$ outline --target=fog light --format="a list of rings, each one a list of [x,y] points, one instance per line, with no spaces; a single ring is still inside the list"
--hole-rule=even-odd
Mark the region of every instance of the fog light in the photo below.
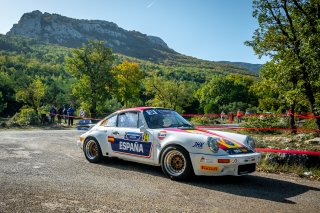
[[[84,137],[80,137],[80,142],[83,142],[84,141]]]

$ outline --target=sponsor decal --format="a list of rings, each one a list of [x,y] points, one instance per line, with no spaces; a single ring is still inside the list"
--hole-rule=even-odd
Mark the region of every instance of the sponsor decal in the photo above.
[[[142,139],[142,133],[132,132],[126,132],[125,135],[124,139],[126,140],[135,141],[141,141]]]
[[[212,172],[217,171],[218,171],[219,167],[215,166],[200,165],[200,170],[205,171],[214,171]]]
[[[194,142],[193,146],[192,147],[199,149],[203,149],[204,142]]]
[[[202,156],[200,160],[201,163],[202,161],[202,163],[206,161],[206,159]]]
[[[146,110],[146,113],[149,115],[154,115],[159,114],[154,110]]]
[[[113,136],[108,136],[108,142],[110,143],[114,143],[115,139]]]
[[[163,140],[166,136],[167,132],[165,131],[160,131],[158,134],[158,138],[159,140]]]
[[[142,140],[146,142],[150,141],[149,140],[149,134],[148,133],[144,133],[143,135],[143,139]]]
[[[151,154],[152,144],[151,142],[131,141],[131,140],[120,139],[114,138],[114,141],[111,145],[112,150],[117,153],[122,154],[130,155],[139,157],[150,158]]]

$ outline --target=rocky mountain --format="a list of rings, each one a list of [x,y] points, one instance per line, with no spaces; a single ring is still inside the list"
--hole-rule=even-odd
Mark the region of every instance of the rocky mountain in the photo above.
[[[68,47],[80,47],[89,40],[101,40],[106,41],[106,45],[112,48],[113,52],[122,54],[127,56],[150,61],[160,64],[178,66],[197,67],[203,69],[210,69],[221,72],[230,73],[242,73],[252,75],[251,69],[240,64],[208,61],[195,58],[178,53],[172,49],[159,37],[143,34],[137,31],[129,31],[121,28],[114,23],[100,20],[80,20],[67,17],[57,14],[43,13],[37,10],[32,12],[24,14],[19,21],[18,24],[14,24],[10,31],[5,35],[10,36],[19,36],[28,37],[40,42],[55,44]]]
[[[43,13],[37,10],[30,13],[25,13],[21,18],[18,23],[13,25],[13,26],[7,35],[19,35],[36,39],[40,41],[71,47],[78,47],[89,40],[104,40],[108,46],[112,48],[114,52],[120,53],[125,55],[153,61],[165,58],[169,54],[178,54],[174,50],[170,49],[167,45],[161,38],[153,36],[149,36],[136,31],[128,31],[119,27],[114,23],[106,21],[96,20],[79,20],[70,18],[56,14]]]

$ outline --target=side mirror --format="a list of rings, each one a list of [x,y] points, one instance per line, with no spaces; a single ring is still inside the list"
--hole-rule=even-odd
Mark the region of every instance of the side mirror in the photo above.
[[[148,129],[143,125],[141,126],[140,126],[139,130],[141,131],[139,132],[144,132]]]

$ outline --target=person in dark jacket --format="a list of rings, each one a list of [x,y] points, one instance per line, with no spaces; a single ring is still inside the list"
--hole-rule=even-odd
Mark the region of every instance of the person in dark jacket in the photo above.
[[[61,122],[63,114],[63,109],[61,106],[58,110],[58,116],[57,114],[58,120],[58,124],[61,125]]]
[[[52,108],[50,110],[50,122],[53,123],[54,123],[55,119],[55,114],[56,116],[57,112],[54,106],[52,106]]]
[[[68,126],[73,125],[74,114],[75,110],[71,107],[73,106],[70,106],[67,111],[68,115]]]

